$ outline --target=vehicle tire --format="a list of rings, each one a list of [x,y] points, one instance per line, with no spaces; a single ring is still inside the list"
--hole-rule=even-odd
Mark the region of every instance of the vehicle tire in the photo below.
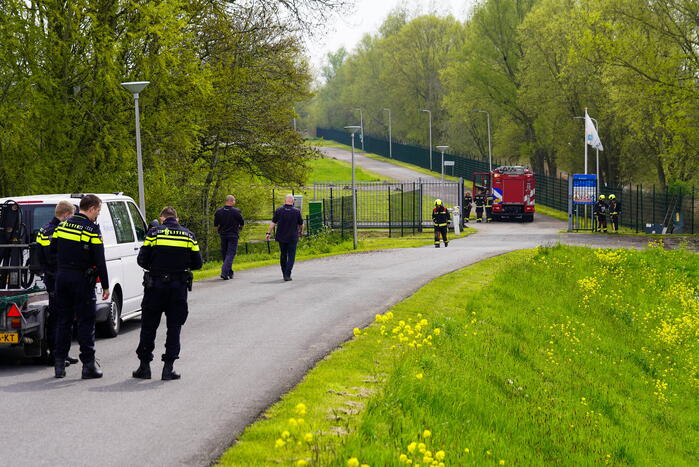
[[[498,222],[500,222],[502,220],[502,216],[500,215],[494,214],[493,217],[493,221]]]
[[[121,325],[121,311],[120,298],[118,293],[113,293],[111,300],[111,305],[110,310],[107,316],[107,320],[101,323],[98,323],[98,328],[100,335],[110,338],[116,337],[119,333]]]
[[[523,215],[523,222],[533,222],[534,216],[533,214],[525,214],[527,215]]]

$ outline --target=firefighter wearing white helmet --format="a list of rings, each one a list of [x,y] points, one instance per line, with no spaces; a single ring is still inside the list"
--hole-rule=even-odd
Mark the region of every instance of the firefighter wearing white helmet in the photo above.
[[[599,231],[601,230],[607,234],[607,214],[609,210],[605,195],[600,195],[598,200],[594,207],[594,212],[597,218],[597,224],[594,231]]]
[[[436,199],[434,204],[435,204],[432,215],[434,226],[434,238],[435,248],[440,248],[440,236],[446,248],[448,245],[447,232],[449,223],[451,219],[450,213],[445,207],[441,199]]]

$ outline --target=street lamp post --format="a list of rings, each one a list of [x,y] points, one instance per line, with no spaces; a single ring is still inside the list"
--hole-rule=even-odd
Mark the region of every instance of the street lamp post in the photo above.
[[[445,172],[444,165],[444,152],[450,147],[445,145],[440,145],[442,146],[436,146],[437,149],[441,151],[441,166],[442,164],[441,171],[441,177],[443,183],[444,181]]]
[[[356,108],[353,110],[358,110],[360,113],[360,130],[361,130],[360,134],[362,149],[363,153],[365,151],[364,146],[364,136],[363,117],[363,112],[361,108]]]
[[[351,132],[352,148],[352,156],[351,160],[352,172],[352,197],[353,211],[352,215],[353,221],[353,246],[355,250],[358,248],[357,231],[357,219],[356,215],[357,209],[357,202],[355,180],[355,159],[354,155],[355,147],[355,133],[359,130],[361,130],[361,126],[344,126],[345,129]]]
[[[141,145],[140,132],[139,93],[151,82],[147,81],[141,81],[139,82],[124,82],[120,84],[133,94],[135,103],[135,118],[136,138],[137,160],[138,179],[139,199],[139,204],[142,214],[146,217],[144,186]]]
[[[431,172],[433,170],[432,165],[432,115],[430,110],[429,110],[424,109],[420,111],[428,113],[429,117],[429,168]]]
[[[388,108],[384,108],[383,110],[388,112],[388,121],[389,141],[389,158],[392,158],[392,138],[391,117],[391,110]]]
[[[487,115],[487,119],[488,141],[489,163],[489,171],[492,172],[492,153],[491,136],[490,115],[488,111],[482,110],[474,110],[474,112],[480,113],[484,113]]]

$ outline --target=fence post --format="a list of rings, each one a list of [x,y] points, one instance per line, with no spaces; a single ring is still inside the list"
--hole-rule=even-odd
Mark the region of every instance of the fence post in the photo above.
[[[389,238],[393,237],[392,236],[392,206],[391,199],[390,184],[387,188],[388,204],[388,214],[389,234]]]
[[[334,228],[334,218],[333,211],[334,213],[333,204],[333,188],[331,184],[330,189],[330,222],[331,228]]]
[[[636,188],[636,215],[635,232],[638,233],[639,231],[639,185],[637,185]]]
[[[401,233],[401,237],[405,236],[404,235],[404,226],[403,228],[404,220],[404,191],[403,184],[401,184],[401,198],[400,215]]]
[[[640,221],[639,226],[640,224],[640,230],[644,230],[644,226],[645,224],[644,219],[643,198],[644,194],[643,191],[642,184],[640,184]]]
[[[275,190],[273,187],[272,192],[272,201],[271,205],[272,209],[271,211],[273,217],[275,210]]]
[[[416,185],[414,181],[413,183],[413,189],[412,193],[413,193],[412,214],[411,218],[412,230],[412,234],[415,235],[415,219],[416,199],[415,200],[417,191],[416,190]]]
[[[341,197],[341,221],[340,219],[341,227],[341,237],[344,241],[345,235],[344,231],[345,229],[345,197],[343,197],[345,196]]]

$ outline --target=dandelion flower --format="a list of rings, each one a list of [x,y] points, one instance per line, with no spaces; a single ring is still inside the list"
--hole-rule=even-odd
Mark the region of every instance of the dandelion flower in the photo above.
[[[289,418],[288,421],[289,425],[293,427],[297,427],[298,425],[298,424],[297,420],[293,418]]]
[[[354,328],[353,330],[353,334],[356,336],[360,336],[362,332],[361,331],[359,328]]]
[[[423,379],[423,373],[419,373],[414,376],[419,380]]]
[[[436,335],[440,335],[441,333],[441,329],[439,328],[435,328],[433,332]]]
[[[403,454],[401,454],[399,458],[399,459],[401,463],[406,463],[404,462],[408,459],[407,455]]]
[[[306,410],[307,408],[305,404],[301,403],[300,403],[295,406],[295,411],[297,415],[303,416],[306,414]]]
[[[304,435],[304,441],[309,442],[311,442],[313,439],[313,434],[309,432]]]
[[[488,451],[487,449],[486,454],[490,456],[491,454],[492,456],[492,453],[489,449]]]
[[[370,467],[369,464],[361,464],[361,467]]]
[[[298,418],[296,421],[299,426],[303,424],[304,423],[304,419],[302,418]]]
[[[501,459],[500,461],[499,459],[499,465],[505,465],[505,460]]]
[[[353,457],[354,458],[350,458],[347,462],[347,466],[350,467],[359,467],[360,465],[360,464],[357,458]]]
[[[430,464],[433,460],[432,458],[428,456],[424,456],[423,458],[423,462],[426,464]]]
[[[303,459],[301,459],[297,461],[295,465],[300,467],[301,466],[305,466],[307,465],[307,461]]]
[[[431,431],[427,430],[424,430],[422,435],[424,439],[425,438],[429,438],[431,435]]]
[[[466,453],[470,453],[470,449],[468,448],[464,448],[464,452]]]
[[[415,450],[417,446],[417,443],[415,442],[411,442],[407,447],[407,448],[410,453],[414,453]]]
[[[280,438],[281,439],[277,439],[275,443],[275,448],[279,448],[284,446],[286,444],[284,440]]]
[[[435,457],[436,459],[441,461],[442,460],[445,458],[445,452],[442,450],[436,452]]]
[[[419,443],[418,447],[418,451],[421,453],[424,453],[426,450],[426,445],[423,443]]]
[[[286,431],[286,430],[282,432],[281,437],[282,439],[286,439],[290,437],[290,435],[289,431]]]

